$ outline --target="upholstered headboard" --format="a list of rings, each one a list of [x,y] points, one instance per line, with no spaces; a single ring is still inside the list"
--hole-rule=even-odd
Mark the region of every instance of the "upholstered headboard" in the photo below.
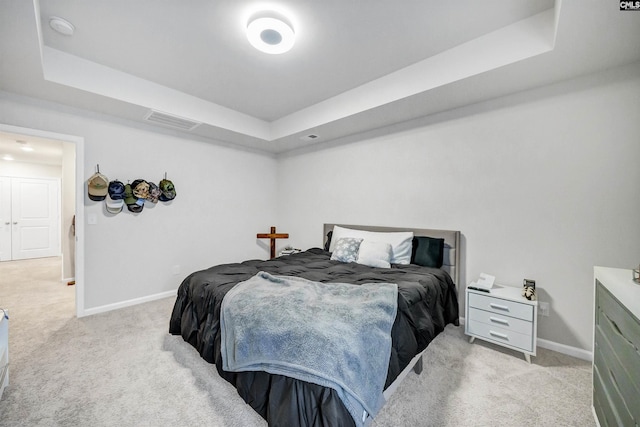
[[[414,236],[426,236],[436,238],[444,238],[444,257],[443,264],[441,268],[448,272],[457,286],[460,286],[459,280],[460,278],[460,231],[447,230],[427,229],[400,228],[394,227],[371,226],[355,225],[330,224],[324,224],[323,235],[323,243],[326,243],[327,233],[333,229],[334,225],[359,230],[379,232],[391,232],[410,231],[414,233]]]

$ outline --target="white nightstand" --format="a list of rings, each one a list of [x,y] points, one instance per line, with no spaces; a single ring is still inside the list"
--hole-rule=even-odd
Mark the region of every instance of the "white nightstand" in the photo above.
[[[477,338],[500,345],[504,347],[523,352],[527,362],[531,363],[530,355],[536,356],[537,322],[537,301],[530,301],[521,296],[522,288],[495,285],[488,293],[466,288],[466,311],[465,333],[470,336],[470,344]]]

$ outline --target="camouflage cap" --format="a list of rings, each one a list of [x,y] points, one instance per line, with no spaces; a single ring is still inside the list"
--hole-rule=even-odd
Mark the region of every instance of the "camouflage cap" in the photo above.
[[[149,195],[149,183],[142,179],[136,179],[131,185],[133,192],[134,196],[140,199],[146,199]]]
[[[157,203],[159,198],[162,193],[158,186],[154,183],[153,182],[149,182],[149,194],[147,198],[145,199],[153,203]]]
[[[164,202],[172,200],[177,196],[174,184],[170,180],[166,179],[162,179],[159,184],[159,186],[161,193],[159,197],[159,200]]]
[[[139,199],[134,196],[131,184],[126,184],[125,187],[124,197],[124,201],[127,206],[128,210],[131,212],[137,213],[142,211],[144,206],[144,199]],[[142,203],[139,201],[142,200]]]

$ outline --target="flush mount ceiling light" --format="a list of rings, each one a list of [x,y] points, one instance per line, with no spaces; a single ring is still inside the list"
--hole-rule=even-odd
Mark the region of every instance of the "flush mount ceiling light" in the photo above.
[[[252,46],[261,51],[270,54],[281,54],[287,52],[293,47],[295,40],[295,34],[293,28],[288,19],[279,13],[272,11],[264,11],[254,14],[249,20],[247,26],[247,37]]]
[[[49,24],[52,29],[57,32],[63,35],[70,36],[74,35],[75,27],[71,23],[64,19],[56,16],[52,16],[49,20]]]

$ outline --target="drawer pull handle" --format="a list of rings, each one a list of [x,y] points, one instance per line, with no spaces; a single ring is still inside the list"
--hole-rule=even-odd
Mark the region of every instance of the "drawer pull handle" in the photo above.
[[[490,317],[490,321],[501,324],[509,326],[509,322],[507,320],[493,317]]]
[[[508,340],[508,336],[505,334],[500,333],[492,331],[489,331],[489,334],[495,337],[497,337],[503,339]]]
[[[610,369],[608,369],[609,373],[613,383],[614,387],[619,394],[620,392],[620,388],[618,384],[617,380],[612,370]]]
[[[614,320],[612,319],[605,313],[604,315],[611,324],[614,329],[614,330],[620,337],[631,345],[634,346],[633,342],[628,339],[623,333],[622,331]]]
[[[496,309],[508,311],[510,307],[502,305],[493,303],[490,303],[490,307]]]

